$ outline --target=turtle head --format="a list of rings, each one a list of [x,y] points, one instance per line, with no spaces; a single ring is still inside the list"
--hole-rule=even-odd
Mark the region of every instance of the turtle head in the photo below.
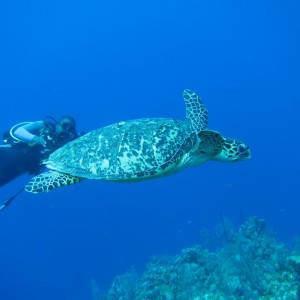
[[[243,142],[235,139],[227,138],[226,137],[224,145],[221,152],[216,157],[215,155],[214,160],[220,161],[223,162],[231,162],[242,161],[247,160],[251,158],[251,152],[249,146],[248,146]]]

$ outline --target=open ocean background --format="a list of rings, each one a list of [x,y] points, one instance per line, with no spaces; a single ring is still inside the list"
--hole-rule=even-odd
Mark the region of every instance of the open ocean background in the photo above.
[[[97,181],[86,181],[80,184],[38,195],[23,193],[4,211],[0,213],[0,300],[92,300],[90,282],[95,279],[103,291],[107,290],[114,277],[127,271],[133,266],[141,273],[152,255],[175,255],[183,248],[200,243],[203,229],[213,230],[221,214],[229,218],[237,228],[241,224],[240,215],[241,210],[245,218],[255,215],[266,220],[278,240],[286,243],[300,232],[299,152],[300,32],[299,1],[268,0],[264,1],[178,0],[127,1],[115,0],[68,1],[64,0],[39,1],[35,0],[21,1],[13,0],[0,3],[0,128],[2,132],[19,122],[41,120],[47,115],[57,118],[68,113],[76,118],[79,130],[85,132],[122,120],[145,117],[166,117],[185,118],[185,111],[182,93],[185,88],[192,89],[201,96],[209,110],[209,128],[219,131],[225,136],[239,138],[252,146],[252,160],[243,163],[229,164],[210,162],[169,177],[133,184],[120,184]],[[0,195],[2,202],[23,186],[31,178],[24,175],[1,189]]]

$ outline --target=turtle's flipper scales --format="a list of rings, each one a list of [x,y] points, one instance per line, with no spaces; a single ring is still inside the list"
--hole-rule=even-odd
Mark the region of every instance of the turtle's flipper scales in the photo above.
[[[47,171],[32,178],[25,187],[25,190],[28,192],[35,193],[48,192],[56,188],[73,184],[78,183],[84,180],[84,178],[79,177],[57,172],[55,171]]]
[[[194,92],[188,89],[184,89],[183,95],[186,105],[186,118],[191,122],[193,126],[196,131],[206,130],[208,126],[208,112],[204,104],[199,96]]]

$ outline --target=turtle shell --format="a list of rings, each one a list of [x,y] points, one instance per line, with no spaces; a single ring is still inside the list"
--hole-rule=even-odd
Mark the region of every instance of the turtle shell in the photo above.
[[[45,162],[50,169],[77,176],[92,179],[112,180],[119,181],[131,179],[135,180],[162,175],[173,169],[180,161],[183,155],[189,152],[197,142],[197,136],[192,127],[190,122],[164,118],[158,119],[152,119],[148,118],[121,122],[95,130],[67,144],[50,155],[49,159]]]

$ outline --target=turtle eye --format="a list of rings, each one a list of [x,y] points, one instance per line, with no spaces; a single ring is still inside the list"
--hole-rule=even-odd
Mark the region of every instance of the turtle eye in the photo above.
[[[241,159],[243,159],[250,158],[251,156],[250,151],[250,147],[245,145],[245,144],[241,145],[240,144],[238,151],[239,151],[239,155]]]
[[[239,152],[243,153],[249,150],[249,147],[245,145],[240,145],[239,148]]]

